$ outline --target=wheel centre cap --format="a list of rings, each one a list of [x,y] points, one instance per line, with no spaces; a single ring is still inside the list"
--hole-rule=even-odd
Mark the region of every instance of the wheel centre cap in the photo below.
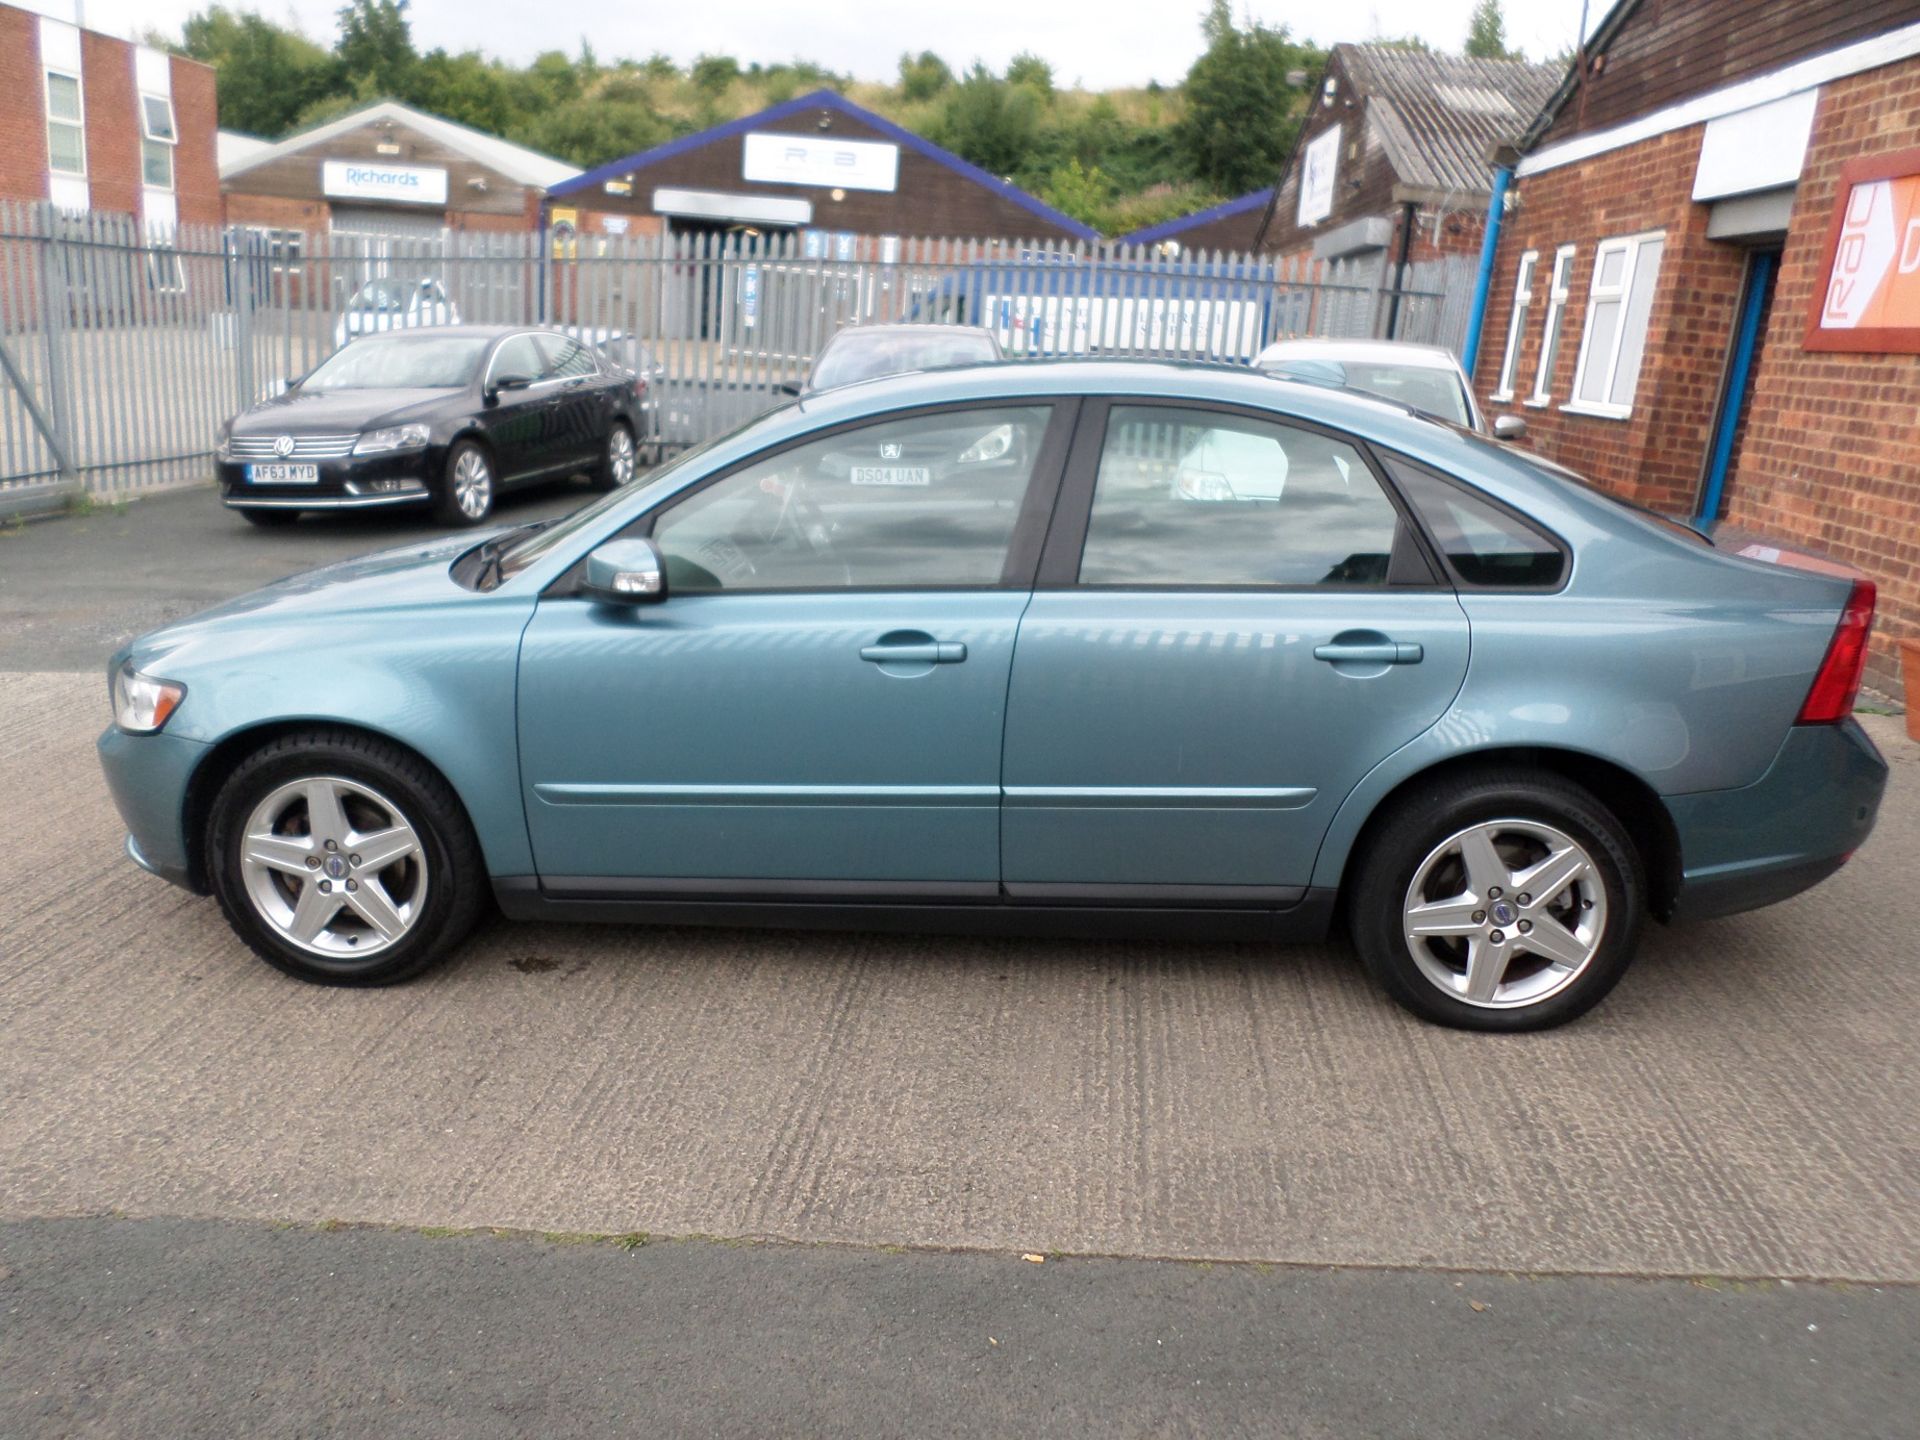
[[[336,854],[328,856],[324,863],[324,869],[329,877],[337,879],[342,878],[346,875],[348,868],[347,860]]]
[[[1501,926],[1511,925],[1516,920],[1518,912],[1514,906],[1503,899],[1494,903],[1490,908],[1490,916],[1495,923]]]

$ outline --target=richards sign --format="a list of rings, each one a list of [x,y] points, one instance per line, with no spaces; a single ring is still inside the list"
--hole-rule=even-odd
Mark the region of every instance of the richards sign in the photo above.
[[[448,175],[444,168],[395,165],[349,160],[326,160],[323,165],[322,186],[324,195],[338,198],[445,206],[448,194]]]

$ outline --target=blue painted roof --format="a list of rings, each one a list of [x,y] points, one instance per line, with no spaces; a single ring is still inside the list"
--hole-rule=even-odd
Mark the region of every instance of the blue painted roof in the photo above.
[[[830,90],[822,89],[750,115],[603,165],[549,188],[547,195],[558,198],[597,188],[610,179],[619,179],[663,161],[792,116],[823,108],[834,110],[858,120],[887,136],[890,140],[933,161],[1045,220],[1048,224],[1086,240],[1099,240],[1098,232],[1051,207],[1018,186],[994,176],[953,153]]]
[[[1179,217],[1123,235],[1116,243],[1132,245],[1152,243],[1175,236],[1202,225],[1264,207],[1274,194],[1272,186],[1227,201],[1205,210]]]

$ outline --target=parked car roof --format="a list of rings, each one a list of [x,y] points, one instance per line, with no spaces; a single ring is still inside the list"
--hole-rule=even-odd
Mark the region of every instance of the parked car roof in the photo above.
[[[1418,368],[1457,370],[1459,363],[1456,356],[1444,347],[1399,341],[1302,338],[1274,342],[1261,350],[1254,361],[1255,368],[1282,359],[1316,359],[1340,362],[1395,364]]]

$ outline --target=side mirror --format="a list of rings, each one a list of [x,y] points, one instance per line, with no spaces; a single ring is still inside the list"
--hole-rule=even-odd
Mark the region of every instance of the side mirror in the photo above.
[[[606,603],[633,604],[658,602],[666,598],[667,588],[665,563],[650,538],[611,539],[588,554],[581,588],[592,599]]]
[[[1524,437],[1527,432],[1527,421],[1521,416],[1506,414],[1495,418],[1492,432],[1495,439],[1503,441],[1513,441]]]
[[[802,387],[799,382],[788,381],[778,384],[775,388],[775,392],[796,397],[800,395]]]
[[[490,407],[498,403],[501,392],[525,390],[531,386],[532,379],[526,375],[509,374],[496,377],[484,388],[482,397],[483,403]]]

